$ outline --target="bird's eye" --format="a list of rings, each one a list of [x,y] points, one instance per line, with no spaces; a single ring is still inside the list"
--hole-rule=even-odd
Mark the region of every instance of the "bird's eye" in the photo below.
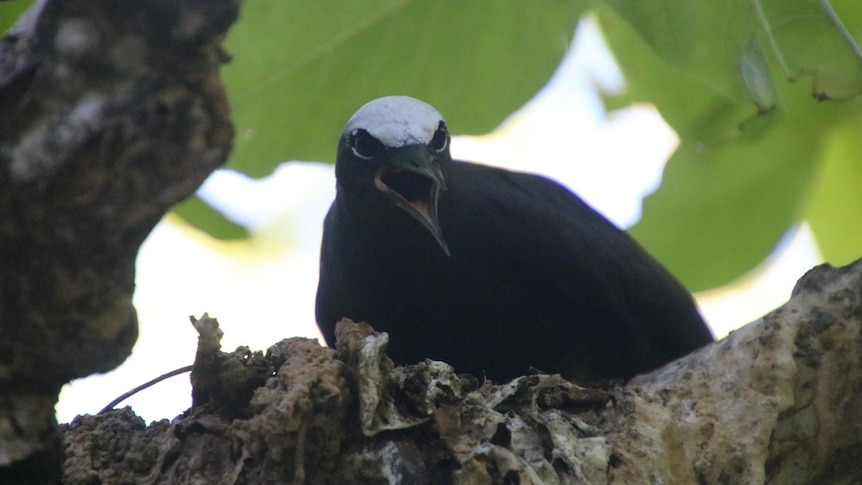
[[[350,136],[350,143],[353,154],[362,159],[368,160],[372,159],[383,151],[384,147],[380,141],[365,130],[363,129],[355,129]]]
[[[441,121],[440,122],[437,129],[429,145],[438,153],[442,152],[448,147],[449,139],[449,134],[445,122]]]

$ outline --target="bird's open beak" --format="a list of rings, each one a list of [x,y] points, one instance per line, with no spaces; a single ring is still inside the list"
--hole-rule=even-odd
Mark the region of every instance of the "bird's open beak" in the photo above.
[[[375,186],[394,201],[397,206],[419,221],[433,236],[448,257],[450,252],[439,225],[438,212],[438,202],[440,191],[446,191],[446,184],[437,160],[424,145],[412,145],[390,150],[387,158],[375,174]]]

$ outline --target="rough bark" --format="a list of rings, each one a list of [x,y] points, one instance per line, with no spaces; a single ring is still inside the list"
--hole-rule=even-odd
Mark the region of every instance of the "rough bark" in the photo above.
[[[193,408],[170,423],[165,420],[147,426],[127,408],[98,416],[79,416],[65,431],[64,483],[588,483],[593,484],[670,483],[857,483],[862,477],[862,260],[841,269],[819,265],[799,280],[789,303],[714,344],[623,386],[587,390],[556,376],[533,375],[500,385],[457,374],[445,363],[429,361],[406,367],[394,367],[385,354],[388,337],[363,324],[343,321],[339,329],[338,349],[332,350],[307,339],[285,339],[264,354],[242,348],[228,355],[217,351],[218,325],[207,317],[194,322],[202,335],[192,379],[196,399]]]
[[[220,45],[227,28],[237,16],[238,0],[149,0],[130,2],[115,0],[39,0],[0,42],[0,479],[52,480],[49,470],[59,471],[59,443],[53,409],[60,387],[70,379],[113,369],[127,357],[137,336],[137,318],[132,302],[135,257],[140,243],[171,205],[193,193],[207,175],[226,159],[233,135],[225,96],[217,72],[225,57]]]
[[[788,304],[716,344],[624,386],[588,390],[554,376],[528,376],[500,385],[457,374],[444,363],[430,361],[396,369],[385,355],[387,337],[361,324],[343,323],[335,351],[303,339],[284,340],[264,354],[241,349],[229,354],[219,352],[217,324],[207,317],[194,322],[202,337],[192,377],[194,407],[178,419],[146,425],[128,409],[78,418],[58,434],[52,411],[59,387],[69,379],[114,367],[128,355],[136,333],[136,315],[131,304],[136,248],[168,207],[189,194],[228,154],[232,133],[217,70],[224,57],[219,42],[237,13],[237,0],[42,0],[0,44],[0,483],[54,481],[61,471],[65,483],[365,483],[808,483],[862,480],[862,361],[862,262],[843,268],[818,267],[802,279]]]

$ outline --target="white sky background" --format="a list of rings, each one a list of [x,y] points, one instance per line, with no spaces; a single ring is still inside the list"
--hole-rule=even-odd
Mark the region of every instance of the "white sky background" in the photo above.
[[[140,322],[140,336],[130,358],[114,372],[75,381],[64,388],[56,409],[59,422],[69,422],[76,414],[95,413],[114,398],[145,381],[194,361],[197,336],[187,317],[207,312],[218,319],[224,332],[222,350],[231,351],[241,344],[261,351],[280,340],[291,336],[320,337],[313,317],[322,219],[334,195],[333,166],[317,163],[290,162],[281,165],[270,177],[256,181],[232,171],[217,171],[199,192],[234,219],[251,227],[256,238],[242,243],[222,243],[168,219],[160,223],[140,249],[135,300]],[[623,88],[623,79],[602,42],[594,22],[585,21],[577,33],[573,48],[550,83],[540,94],[493,133],[483,137],[454,137],[451,148],[453,157],[548,175],[569,187],[614,222],[626,228],[639,219],[641,198],[658,188],[662,168],[678,142],[676,136],[652,107],[640,106],[606,115],[593,86],[615,91]],[[696,295],[702,311],[717,338],[756,318],[786,301],[797,278],[820,259],[809,230],[804,226],[790,236],[766,264],[733,286]],[[147,421],[175,417],[191,405],[188,374],[167,380],[123,402]]]

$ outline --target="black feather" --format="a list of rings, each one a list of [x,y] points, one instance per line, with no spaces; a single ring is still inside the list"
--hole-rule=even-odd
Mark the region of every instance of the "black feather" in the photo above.
[[[527,373],[533,368],[579,380],[626,378],[655,368],[713,341],[685,288],[633,240],[565,188],[547,178],[450,160],[447,150],[439,157],[448,190],[439,195],[439,225],[452,255],[447,257],[429,231],[370,184],[347,184],[351,190],[341,188],[325,220],[316,314],[321,330],[329,345],[334,345],[334,325],[343,317],[366,322],[390,335],[389,354],[397,364],[411,364],[426,358],[445,361],[460,371],[503,381]],[[340,177],[367,180],[366,172],[380,166],[356,164],[343,148],[339,151]],[[417,186],[413,180],[391,184]]]

